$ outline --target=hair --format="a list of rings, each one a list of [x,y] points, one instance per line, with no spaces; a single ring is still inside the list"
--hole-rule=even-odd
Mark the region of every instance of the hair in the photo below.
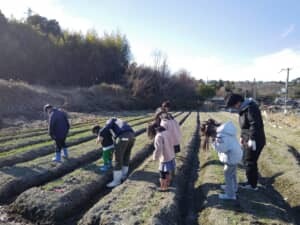
[[[215,120],[210,118],[206,121],[204,121],[201,125],[200,129],[203,137],[204,135],[205,137],[202,147],[204,151],[209,149],[209,138],[213,138],[214,139],[216,135],[216,128],[222,124],[216,122]]]
[[[160,125],[155,122],[151,122],[153,123],[149,123],[147,129],[147,134],[148,136],[151,140],[154,139],[155,135],[156,135],[157,129],[159,126]]]
[[[169,109],[170,107],[170,102],[168,99],[166,102],[165,100],[162,104],[162,108],[168,107]]]
[[[243,102],[244,100],[244,99],[241,95],[233,93],[230,93],[226,95],[224,99],[225,101],[225,103],[227,107],[231,107],[235,105],[239,102]]]
[[[92,132],[94,134],[98,134],[101,128],[99,125],[95,125],[94,127],[93,125]]]

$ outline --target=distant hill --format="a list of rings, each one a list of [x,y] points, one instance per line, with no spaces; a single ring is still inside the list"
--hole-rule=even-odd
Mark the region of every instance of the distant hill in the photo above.
[[[283,88],[285,88],[285,82],[277,82],[273,81],[269,82],[255,82],[246,81],[242,82],[234,82],[235,90],[244,93],[248,92],[251,97],[253,92],[256,88],[257,97],[263,97],[267,96],[275,98],[276,97],[284,96]],[[300,93],[298,93],[300,90],[300,78],[297,78],[289,82],[289,97],[294,98],[300,98]]]

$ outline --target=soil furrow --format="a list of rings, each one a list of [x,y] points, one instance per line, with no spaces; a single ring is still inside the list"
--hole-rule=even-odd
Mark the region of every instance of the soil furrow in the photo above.
[[[34,146],[26,149],[28,150],[18,149],[14,150],[9,153],[8,153],[1,157],[1,153],[0,156],[0,168],[6,166],[11,166],[17,163],[25,162],[33,159],[39,157],[47,155],[52,153],[54,148],[53,141],[48,141],[48,143],[46,143],[42,146],[38,145],[39,146],[35,148]],[[89,135],[83,137],[71,136],[68,137],[67,142],[68,147],[80,144],[90,140],[94,138],[93,134],[89,136],[90,132],[85,132]],[[136,135],[143,134],[141,133],[145,132],[146,128],[142,129],[139,129],[136,133]],[[141,125],[148,122],[148,120],[145,120],[143,116],[143,123],[141,123],[133,125],[133,127]],[[137,121],[134,119],[130,120],[128,120],[130,124],[131,121]]]
[[[133,171],[127,180],[123,184],[116,188],[108,195],[103,198],[88,211],[80,221],[79,224],[144,224],[146,220],[159,220],[161,216],[159,210],[164,207],[161,211],[165,212],[166,210],[172,213],[173,218],[171,220],[177,219],[175,210],[172,212],[174,205],[169,209],[170,204],[174,204],[175,199],[174,187],[178,181],[176,177],[169,193],[165,193],[157,192],[158,175],[157,168],[157,163],[148,158],[137,170]],[[181,177],[181,166],[185,161],[184,156],[187,148],[184,148],[177,157],[178,173],[176,176]],[[194,117],[193,115],[191,119],[189,116],[188,124],[184,123],[183,126],[185,126],[183,131],[185,140],[190,139],[190,134],[188,131],[191,121],[195,124]],[[161,202],[157,201],[165,196],[165,200]],[[175,224],[173,223],[152,223],[155,224]]]
[[[100,194],[105,189],[105,185],[111,178],[111,171],[104,173],[98,172],[97,162],[88,165],[67,175],[59,180],[47,184],[38,188],[32,188],[21,194],[12,206],[13,210],[32,220],[39,221],[50,224],[55,223],[79,211],[82,207],[82,205],[90,201],[95,195]],[[141,140],[137,140],[140,144],[133,149],[133,156],[130,163],[130,171],[136,168],[153,150],[152,144],[148,141],[145,134]],[[187,118],[188,113],[182,120],[181,123]],[[141,151],[141,145],[145,145]],[[61,192],[55,192],[55,190],[61,190]]]
[[[49,141],[51,141],[51,139],[47,133],[47,131],[43,133],[41,134],[43,135],[35,135],[20,139],[14,140],[16,139],[10,140],[12,141],[2,142],[0,145],[0,153],[5,152],[30,145],[33,145]],[[75,127],[71,126],[71,129],[68,135],[68,137],[82,133],[90,131],[92,125],[102,123],[106,121],[106,119],[99,119],[101,120],[90,122],[92,123],[86,123],[79,127],[73,128]],[[148,116],[146,118],[142,117],[142,118],[135,119],[137,118],[129,119],[132,117],[126,118],[127,117],[123,118],[128,122],[133,122],[138,120],[140,122],[133,123],[132,126],[136,126],[150,121],[153,119]]]

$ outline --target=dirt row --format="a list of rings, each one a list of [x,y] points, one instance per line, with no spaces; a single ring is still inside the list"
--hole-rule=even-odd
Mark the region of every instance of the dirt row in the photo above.
[[[50,224],[56,223],[67,217],[72,215],[81,210],[83,206],[89,203],[93,197],[103,191],[107,182],[111,179],[111,171],[107,173],[101,173],[97,165],[101,164],[101,160],[99,160],[74,171],[59,179],[39,187],[29,189],[20,195],[12,205],[11,209],[16,212],[22,214],[25,218],[29,218],[32,220]],[[144,135],[139,136],[133,149],[132,154],[133,156],[130,163],[130,169],[133,170],[152,152],[153,148],[145,133]],[[181,124],[187,118],[188,114],[179,116],[181,117]]]
[[[194,142],[192,145],[188,145],[197,126],[196,119],[196,113],[193,113],[182,126],[183,136],[181,152],[177,154],[176,158],[177,164],[176,168],[177,170],[176,175],[169,192],[162,193],[158,191],[159,184],[158,161],[153,161],[151,156],[140,166],[135,170],[123,184],[116,188],[108,195],[102,198],[84,215],[78,224],[90,225],[99,224],[177,224],[177,220],[179,219],[178,196],[180,192],[178,186],[182,185],[184,166],[189,162],[188,155],[193,152]]]
[[[51,141],[51,140],[47,132],[48,131],[46,131],[39,135],[35,134],[33,134],[25,137],[14,139],[8,141],[0,142],[0,153],[8,151],[14,149],[21,148],[25,146],[37,144],[49,141]],[[107,118],[102,118],[99,120],[93,120],[92,122],[88,122],[76,127],[71,126],[70,133],[69,131],[68,137],[82,133],[86,132],[90,132],[91,126],[98,123],[102,124],[103,122],[107,120]],[[152,117],[148,116],[147,117],[143,116],[140,118],[134,118],[130,117],[126,118],[127,122],[130,122],[139,121],[131,125],[134,126],[142,124],[148,122],[152,120]]]
[[[87,163],[97,160],[101,155],[99,152],[99,146],[96,148],[94,139],[90,141],[77,145],[73,146],[69,148],[70,154],[70,159],[67,160],[67,163],[58,164],[52,163],[48,156],[41,157],[31,161],[18,164],[12,167],[5,167],[0,170],[0,202],[6,202],[12,197],[22,192],[30,187],[40,185],[48,181],[59,177]],[[144,130],[143,124],[135,128]],[[141,133],[138,129],[137,131],[137,135]]]
[[[31,124],[30,124],[24,128],[15,127],[5,128],[7,129],[2,129],[0,133],[0,142],[9,140],[14,139],[29,137],[36,135],[44,134],[47,130],[47,121],[45,120],[46,121],[41,121],[36,124],[36,122]],[[94,117],[92,118],[87,118],[85,116],[83,121],[82,119],[78,122],[76,118],[74,123],[72,119],[71,118],[71,123],[73,128],[79,127],[86,124],[87,123],[91,123],[95,122],[99,119]]]
[[[40,132],[40,128],[38,131],[27,132],[21,131],[15,135],[6,135],[5,137],[1,137],[0,140],[1,145],[7,145],[11,144],[9,142],[27,138],[36,137],[47,134],[47,128],[43,128]],[[94,119],[96,120],[89,121],[83,122],[85,123],[75,124],[77,125],[72,124],[71,129],[79,129],[83,127],[87,124],[91,124],[97,122],[98,120]]]
[[[59,164],[53,163],[49,160],[49,156],[39,157],[34,160],[18,164],[13,167],[5,167],[0,170],[0,202],[6,202],[12,197],[33,186],[39,185],[52,179],[54,179],[75,169],[84,164],[97,160],[101,156],[98,149],[95,149],[95,144],[94,139],[90,141],[86,142],[73,146],[69,149],[71,158],[66,161],[69,163]],[[142,133],[145,131],[144,124],[142,124],[135,127],[137,129],[136,136]]]
[[[40,144],[31,145],[15,149],[4,153],[0,153],[0,168],[6,166],[11,166],[17,163],[28,161],[38,157],[47,155],[54,151],[53,141],[49,140],[45,142]],[[80,144],[90,140],[95,137],[91,134],[89,127],[88,131],[78,133],[74,135],[68,136],[67,143],[68,147]],[[130,124],[134,127],[144,124],[152,120],[152,117],[147,117],[143,116],[137,119],[133,118],[127,120]],[[138,130],[137,135],[145,132],[146,128]],[[181,113],[174,114],[175,117],[181,114]],[[105,120],[98,121],[103,123]],[[131,122],[136,122],[134,123],[131,124]]]
[[[299,173],[299,167],[296,163],[295,159],[284,149],[284,140],[278,139],[274,141],[272,130],[269,126],[265,127],[268,144],[265,147],[262,153],[259,161],[259,165],[261,173],[259,191],[241,190],[239,188],[237,201],[223,201],[218,199],[218,193],[222,192],[219,186],[224,183],[223,166],[219,161],[216,152],[212,149],[207,152],[201,151],[198,157],[199,170],[195,175],[192,181],[194,185],[191,191],[192,199],[198,199],[191,202],[193,212],[190,218],[189,224],[286,224],[299,224],[299,211],[293,207],[292,202],[296,200],[299,193],[299,179],[295,179]],[[215,119],[220,122],[224,122],[232,120],[238,128],[237,115],[224,113],[201,113],[201,117],[202,121],[210,117]],[[245,171],[241,166],[238,171],[238,176],[240,181],[245,181]],[[280,188],[280,184],[285,186],[285,193]],[[288,193],[292,194],[289,200]],[[293,203],[299,206],[299,203]]]
[[[93,123],[98,121],[100,117],[108,119],[111,115],[122,118],[128,118],[130,117],[139,119],[150,116],[152,114],[147,111],[129,111],[113,112],[107,111],[109,112],[101,112],[101,114],[74,113],[68,113],[70,122],[73,128],[82,126],[88,123],[92,124]],[[39,132],[43,133],[47,131],[46,114],[44,122],[39,120],[34,122],[22,123],[21,125],[0,129],[0,142],[4,141],[4,140],[12,138],[16,138],[29,135],[34,135],[39,133]]]

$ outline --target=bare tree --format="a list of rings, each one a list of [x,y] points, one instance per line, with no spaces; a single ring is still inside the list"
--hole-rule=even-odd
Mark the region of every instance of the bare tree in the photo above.
[[[152,55],[153,61],[153,66],[154,70],[158,71],[159,72],[164,76],[166,76],[169,72],[167,61],[168,57],[167,58],[167,54],[162,51],[158,49],[157,49],[153,51],[151,55]]]

